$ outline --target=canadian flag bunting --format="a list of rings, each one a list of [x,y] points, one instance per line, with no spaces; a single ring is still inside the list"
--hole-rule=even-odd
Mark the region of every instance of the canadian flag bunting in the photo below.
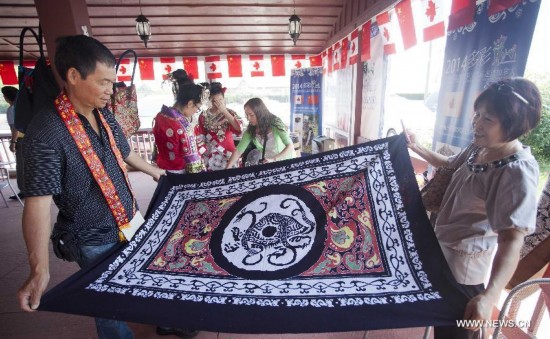
[[[496,14],[509,8],[521,2],[521,0],[491,0],[489,5],[488,12],[489,16]]]
[[[332,46],[328,48],[327,55],[327,72],[330,73],[333,71],[333,48]]]
[[[326,50],[321,53],[322,63],[323,70],[323,74],[326,74],[328,69],[328,57],[327,50]]]
[[[161,57],[160,60],[161,65],[162,69],[162,76],[163,80],[167,79],[169,74],[179,68],[176,65],[176,58],[174,57]]]
[[[17,75],[15,71],[15,65],[13,61],[9,61],[5,60],[7,61],[0,61],[0,77],[2,81],[3,85],[14,85],[18,84],[18,80]]]
[[[154,59],[152,58],[139,58],[138,61],[140,73],[140,79],[143,80],[155,80],[154,67]]]
[[[285,76],[286,72],[285,71],[285,56],[283,55],[271,55],[272,72],[272,76]]]
[[[423,20],[422,19],[423,35],[423,41],[426,42],[433,40],[437,38],[445,36],[444,11],[444,0],[422,0],[422,15],[420,16]]]
[[[311,56],[309,58],[310,63],[310,67],[318,67],[322,66],[322,58],[320,53],[319,55]]]
[[[341,53],[341,47],[340,42],[338,42],[334,44],[332,48],[333,49],[332,58],[332,70],[335,71],[340,69]]]
[[[250,75],[253,77],[263,77],[265,73],[264,70],[264,56],[262,55],[249,55],[250,65],[250,70],[251,68]]]
[[[359,29],[357,28],[350,34],[349,53],[349,64],[352,65],[357,63],[359,56],[359,43],[358,45]],[[369,29],[369,33],[370,35],[370,31]]]
[[[380,33],[383,39],[384,47],[384,53],[388,55],[391,54],[395,54],[396,52],[394,33],[392,29],[391,14],[392,9],[388,11],[383,13],[376,16],[376,21],[379,27]]]
[[[209,57],[205,57],[205,64],[207,77],[209,80],[213,80],[222,78],[221,61],[221,57],[219,56],[207,56]]]
[[[241,77],[243,76],[242,67],[242,59],[241,55],[227,55],[228,67],[228,73],[229,77]]]
[[[117,73],[117,81],[120,82],[127,82],[132,80],[133,63],[132,61],[132,64],[130,59],[124,58],[126,59],[121,59],[119,62],[119,67]]]
[[[197,57],[184,57],[183,60],[184,65],[184,69],[187,73],[190,79],[191,79],[195,80],[199,78],[198,59]]]
[[[36,60],[25,60],[23,61],[23,65],[25,68],[29,68],[34,69],[36,65]],[[47,63],[49,64],[49,59]]]
[[[346,37],[341,40],[341,54],[340,69],[343,69],[347,67],[349,51],[349,41],[348,37]]]
[[[467,25],[473,22],[476,8],[476,0],[453,0],[451,7],[451,13],[449,17],[448,26],[448,31],[451,31],[463,26]]]
[[[296,69],[309,67],[309,63],[307,57],[306,59],[306,55],[291,55],[291,57],[287,66],[287,68],[292,69]]]
[[[413,13],[411,4],[411,0],[404,0],[395,5],[395,11],[401,32],[403,43],[403,47],[405,50],[417,44]]]
[[[366,61],[370,60],[371,56],[371,19],[361,26],[361,61]]]

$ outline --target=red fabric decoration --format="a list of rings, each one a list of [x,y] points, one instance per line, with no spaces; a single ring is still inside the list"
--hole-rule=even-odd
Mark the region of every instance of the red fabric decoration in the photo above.
[[[241,55],[227,55],[228,67],[228,73],[229,77],[241,77],[243,76],[242,69],[242,59]]]
[[[284,55],[271,55],[272,72],[272,76],[285,76],[286,72],[285,71],[285,60]]]
[[[371,22],[370,20],[361,26],[361,61],[368,61],[371,57],[370,45],[371,41]]]
[[[18,84],[18,80],[17,75],[15,71],[15,65],[13,61],[0,61],[0,75],[3,85],[16,85]]]
[[[197,57],[185,57],[183,58],[184,62],[184,68],[187,73],[189,78],[193,80],[198,78],[199,77],[198,64]]]
[[[155,80],[154,67],[154,59],[152,58],[139,58],[138,64],[139,62],[140,78],[142,80]]]
[[[403,41],[403,46],[405,50],[417,44],[415,29],[415,26],[411,4],[411,0],[403,0],[395,6],[395,9],[401,32]]]

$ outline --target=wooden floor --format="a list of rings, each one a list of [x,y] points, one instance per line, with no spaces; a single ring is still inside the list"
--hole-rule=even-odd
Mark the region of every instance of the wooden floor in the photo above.
[[[0,327],[0,338],[4,339],[11,338],[39,339],[86,338],[97,338],[93,319],[87,317],[48,312],[24,313],[19,308],[16,296],[17,290],[28,276],[29,270],[24,242],[21,231],[21,222],[22,206],[16,201],[9,201],[7,209],[0,199],[0,263]],[[235,339],[239,338],[260,339],[330,339],[343,338],[348,339],[383,338],[423,338],[424,328],[409,328],[405,329],[333,333],[256,335],[202,332],[195,338],[200,339]],[[141,210],[145,211],[156,186],[155,182],[146,175],[136,172],[130,172],[130,179],[136,193]],[[50,269],[51,279],[48,288],[52,287],[77,271],[78,267],[73,263],[69,263],[59,260],[50,252]],[[136,339],[155,338],[177,338],[174,336],[163,337],[156,335],[154,325],[142,324],[130,324]],[[56,208],[52,205],[52,225],[57,213]],[[12,194],[8,188],[2,191],[6,197]]]

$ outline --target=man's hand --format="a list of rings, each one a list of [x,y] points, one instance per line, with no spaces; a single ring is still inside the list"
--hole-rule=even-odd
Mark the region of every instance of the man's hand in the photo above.
[[[9,148],[12,153],[16,153],[15,152],[16,143],[12,142],[12,144],[11,142]]]
[[[23,311],[30,312],[35,312],[38,307],[40,303],[41,296],[42,296],[48,284],[50,278],[49,273],[40,274],[36,272],[35,274],[31,274],[24,284],[18,292],[18,298],[20,306]]]
[[[496,300],[487,296],[483,293],[481,293],[476,296],[470,300],[466,306],[464,315],[463,320],[479,320],[480,322],[484,320],[490,320],[491,318],[493,308],[496,304]],[[470,327],[466,327],[466,329],[471,330],[478,330],[479,328]]]

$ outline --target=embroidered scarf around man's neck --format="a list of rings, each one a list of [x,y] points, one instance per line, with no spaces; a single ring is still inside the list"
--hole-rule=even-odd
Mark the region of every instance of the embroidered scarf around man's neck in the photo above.
[[[81,121],[72,104],[69,100],[64,90],[56,99],[55,103],[58,113],[76,144],[89,169],[100,188],[115,219],[119,230],[119,239],[122,241],[126,240],[122,230],[130,226],[130,222],[124,206],[121,201],[118,193],[111,179],[94,149]],[[132,215],[135,214],[136,206],[134,196],[131,187],[122,155],[116,144],[115,140],[110,127],[102,114],[97,114],[100,120],[107,133],[109,139],[110,145],[119,166],[124,175],[133,200],[133,211]]]

